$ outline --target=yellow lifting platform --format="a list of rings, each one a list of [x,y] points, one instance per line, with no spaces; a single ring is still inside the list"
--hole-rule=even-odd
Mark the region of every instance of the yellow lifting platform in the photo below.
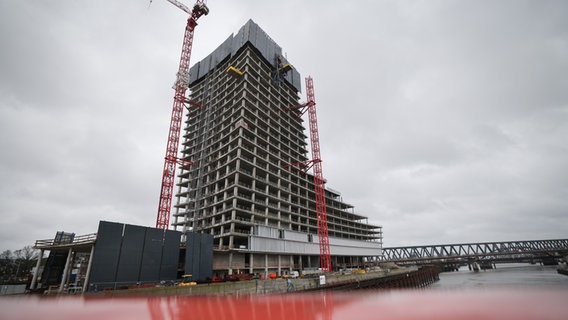
[[[287,63],[285,64],[277,70],[282,74],[285,73],[291,70],[292,70],[292,65],[291,65]]]
[[[238,69],[232,66],[229,66],[229,67],[226,71],[227,74],[235,76],[242,76],[244,73]]]

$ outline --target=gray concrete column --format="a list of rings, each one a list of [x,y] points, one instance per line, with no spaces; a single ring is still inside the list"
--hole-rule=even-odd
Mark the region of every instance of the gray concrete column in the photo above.
[[[62,275],[62,279],[60,285],[59,290],[58,292],[62,293],[65,284],[67,281],[67,274],[68,274],[72,258],[73,253],[72,248],[69,248],[68,254],[65,265],[64,270]]]
[[[85,277],[82,291],[83,293],[87,291],[88,287],[89,280],[91,271],[95,245],[93,244],[91,248],[91,251],[89,256],[89,260],[87,268]]]
[[[233,253],[231,252],[229,253],[228,270],[228,274],[231,275],[233,274],[232,263],[233,257]],[[232,239],[232,236],[231,237]]]
[[[229,248],[233,248],[234,246],[234,236],[229,236]],[[231,226],[230,232],[234,231],[234,224],[232,222]]]
[[[265,259],[264,267],[265,265],[265,278],[268,278],[268,254],[265,254],[264,261]]]
[[[223,243],[224,245],[223,239],[222,237],[217,239],[219,239],[219,244],[218,249],[221,249],[219,250],[223,249]],[[223,232],[223,227],[222,225],[220,231],[222,235]]]
[[[282,276],[281,271],[281,255],[278,255],[278,267],[277,272],[278,276]]]
[[[249,273],[252,274],[254,273],[254,257],[253,253],[250,253],[249,262]]]
[[[32,281],[30,287],[32,290],[36,288],[36,284],[38,276],[39,270],[41,263],[43,257],[44,251],[42,248],[38,257],[38,261],[37,261],[35,270],[33,276]]]

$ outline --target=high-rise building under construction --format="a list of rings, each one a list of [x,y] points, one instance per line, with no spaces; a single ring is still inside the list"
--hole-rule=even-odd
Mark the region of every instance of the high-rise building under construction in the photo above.
[[[216,275],[240,273],[275,273],[283,275],[293,271],[319,268],[319,241],[313,176],[290,165],[308,160],[307,139],[302,120],[291,107],[300,104],[301,80],[300,75],[282,54],[282,49],[250,19],[235,35],[231,35],[211,54],[191,68],[189,84],[191,92],[188,104],[189,111],[181,144],[183,162],[180,169],[173,223],[175,230],[209,233],[214,236],[213,270]],[[326,187],[325,192],[331,260],[334,269],[359,266],[365,258],[375,257],[381,254],[382,236],[381,227],[369,224],[366,217],[355,213],[353,206],[342,201],[341,193]]]

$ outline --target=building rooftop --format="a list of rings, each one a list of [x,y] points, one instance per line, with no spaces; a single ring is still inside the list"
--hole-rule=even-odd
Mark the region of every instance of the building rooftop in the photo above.
[[[234,55],[244,46],[248,43],[258,50],[262,57],[273,67],[277,68],[288,63],[287,59],[282,55],[282,48],[263,31],[253,20],[249,20],[238,32],[236,35],[232,34],[218,47],[210,54],[202,60],[193,65],[190,69],[190,79],[189,83],[190,87],[195,83],[202,79],[207,73],[216,67],[226,59]],[[297,70],[293,69],[284,75],[284,79],[299,92],[301,92],[301,76]]]

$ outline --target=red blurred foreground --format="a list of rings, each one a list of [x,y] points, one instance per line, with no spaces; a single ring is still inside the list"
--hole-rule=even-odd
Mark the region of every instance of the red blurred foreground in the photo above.
[[[354,320],[377,319],[470,319],[474,320],[491,319],[568,319],[568,291],[551,290],[489,291],[370,291],[344,292],[320,292],[312,294],[298,294],[236,297],[232,296],[210,296],[206,297],[184,296],[109,298],[95,296],[75,297],[66,296],[56,297],[24,296],[0,298],[0,319],[65,319],[82,320],[95,319],[99,320],[122,319],[239,319],[256,320],[279,319],[293,320],[310,319],[345,319]]]

